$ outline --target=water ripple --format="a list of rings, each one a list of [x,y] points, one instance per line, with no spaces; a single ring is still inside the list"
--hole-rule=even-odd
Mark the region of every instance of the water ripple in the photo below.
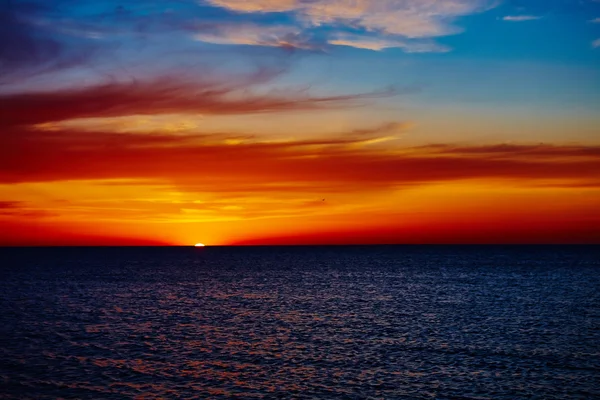
[[[586,399],[600,397],[600,267],[597,248],[452,248],[374,247],[370,248],[236,249],[88,249],[4,250],[0,284],[1,398],[62,398],[97,399],[215,398],[396,399]]]

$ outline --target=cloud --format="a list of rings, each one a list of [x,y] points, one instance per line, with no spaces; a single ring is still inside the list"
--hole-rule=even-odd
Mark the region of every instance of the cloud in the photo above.
[[[318,47],[309,40],[307,36],[303,35],[300,29],[292,26],[277,25],[275,26],[263,26],[249,23],[241,24],[207,24],[195,27],[199,32],[194,35],[195,39],[209,43],[220,44],[251,45],[274,47],[306,49],[315,49]]]
[[[298,0],[255,0],[251,1],[245,0],[208,0],[208,3],[221,7],[228,8],[235,11],[252,13],[253,12],[285,12],[294,10],[298,5]]]
[[[594,23],[600,23],[600,17],[598,18],[596,18],[589,21],[589,22]]]
[[[326,36],[326,41],[332,45],[349,46],[362,49],[377,50],[394,47],[403,49],[408,52],[436,52],[449,51],[446,47],[432,43],[412,42],[414,40],[434,38],[458,33],[462,30],[453,24],[455,19],[487,10],[495,6],[495,2],[484,0],[360,0],[356,1],[338,0],[288,0],[284,1],[268,0],[253,1],[231,0],[207,0],[210,4],[240,13],[290,13],[294,15],[305,32],[323,26],[363,31],[362,36],[348,33],[345,38],[338,35]]]
[[[338,0],[263,0],[250,2],[243,0],[208,0],[211,4],[239,12],[253,13],[284,12],[293,12],[313,25],[332,24],[338,24],[363,28],[369,31],[378,31],[386,34],[399,35],[410,38],[436,37],[456,33],[459,29],[451,25],[453,19],[486,10],[493,6],[493,2],[481,0],[448,0],[444,1],[430,0],[360,0],[356,1]]]
[[[196,2],[187,0],[175,2],[160,0],[153,2],[142,1],[124,5],[117,0],[108,0],[94,3],[94,7],[69,0],[30,0],[23,2],[2,0],[0,8],[0,84],[14,86],[27,84],[26,79],[53,73],[65,74],[52,82],[61,82],[69,73],[87,81],[114,75],[130,75],[132,70],[142,71],[147,75],[157,75],[161,71],[186,67],[190,70],[200,65],[216,64],[220,67],[225,63],[221,60],[234,57],[206,49],[193,39],[193,35],[204,35],[204,39],[222,43],[243,42],[243,36],[252,34],[252,27],[256,27],[253,38],[256,44],[289,48],[305,48],[309,44],[302,35],[293,33],[299,29],[280,27],[264,27],[265,33],[259,34],[257,25],[233,19],[212,18],[206,7],[202,7]],[[235,26],[246,28],[237,35],[232,27],[232,20]],[[251,65],[256,61],[255,57],[244,61]],[[286,61],[279,59],[280,66]],[[240,55],[235,54],[238,63]]]
[[[252,93],[251,89],[259,85],[270,81],[280,74],[282,70],[272,69],[262,69],[250,75],[236,77],[217,75],[206,72],[201,80],[186,79],[181,77],[167,76],[144,81],[115,82],[75,89],[65,89],[48,92],[39,92],[8,94],[0,94],[0,120],[4,126],[39,124],[78,118],[113,117],[132,115],[149,115],[174,113],[185,114],[213,114],[217,115],[261,113],[300,110],[311,110],[354,106],[373,99],[394,95],[400,92],[392,89],[360,94],[321,96],[311,96],[306,89],[292,89],[263,94]]]
[[[389,39],[370,36],[366,36],[347,34],[337,34],[328,40],[329,44],[341,46],[346,46],[376,51],[380,51],[389,48],[400,48],[409,53],[434,52],[446,52],[450,50],[450,48],[432,42],[414,41],[395,39]]]
[[[0,201],[0,210],[10,210],[15,209],[20,207],[22,203],[17,201]]]
[[[27,203],[19,201],[0,201],[0,218],[5,217],[11,217],[34,218],[40,218],[51,217],[55,215],[55,214],[46,210],[38,209],[27,204]]]
[[[415,123],[410,121],[408,122],[391,122],[380,125],[372,128],[364,129],[356,129],[350,132],[353,135],[357,135],[361,136],[368,135],[375,135],[385,133],[395,133],[404,132],[414,127]]]
[[[430,152],[443,154],[466,155],[470,154],[491,157],[515,157],[530,156],[536,158],[540,157],[544,158],[553,157],[587,157],[600,158],[600,147],[596,146],[560,146],[544,144],[534,145],[528,145],[504,144],[481,146],[473,146],[465,147],[442,144],[434,145],[421,146],[421,149]]]
[[[299,185],[303,187],[332,187],[336,190],[359,191],[369,188],[381,188],[468,179],[507,179],[525,182],[551,180],[566,182],[600,182],[600,148],[593,146],[520,145],[469,146],[435,145],[403,148],[392,142],[383,146],[378,143],[392,140],[411,125],[388,124],[369,130],[359,129],[333,136],[310,139],[267,142],[255,138],[228,144],[228,135],[204,134],[188,135],[107,133],[64,130],[46,131],[19,128],[0,137],[0,183],[112,179],[135,179],[168,182],[193,190],[215,193],[265,187],[271,185]]]
[[[357,0],[263,0],[253,1],[227,0],[195,1],[187,0],[175,2],[163,0],[127,4],[114,0],[99,2],[93,8],[68,0],[30,0],[26,2],[7,2],[0,10],[0,84],[13,84],[21,79],[80,66],[91,66],[90,70],[101,68],[102,60],[111,59],[111,69],[126,68],[130,62],[133,49],[137,52],[139,61],[145,54],[157,61],[158,53],[164,53],[159,62],[165,64],[173,57],[163,55],[170,52],[184,52],[188,61],[206,59],[193,50],[190,38],[214,44],[231,44],[274,47],[289,49],[322,50],[325,45],[341,45],[374,50],[395,47],[408,52],[433,52],[448,51],[446,47],[422,40],[458,33],[462,30],[453,24],[457,18],[486,10],[494,6],[494,0]],[[275,12],[288,13],[274,27],[263,14]],[[363,39],[356,38],[331,37],[329,33],[340,31],[363,35]],[[237,16],[223,10],[234,11]]]
[[[194,34],[194,38],[200,41],[216,44],[247,45],[309,50],[323,50],[325,46],[320,40],[297,27],[284,25],[268,26],[247,23],[245,24],[217,24],[201,25],[197,27],[198,33]],[[345,46],[376,51],[380,51],[389,48],[399,48],[408,53],[441,52],[448,52],[450,48],[428,40],[411,40],[404,38],[388,38],[371,35],[362,35],[346,33],[334,33],[323,39],[330,45],[339,46]]]
[[[506,16],[502,18],[502,20],[510,22],[522,22],[527,21],[538,20],[543,18],[542,16],[528,15],[513,15],[511,16]]]
[[[591,43],[592,47],[593,48],[599,48],[600,46],[600,38],[595,40]]]

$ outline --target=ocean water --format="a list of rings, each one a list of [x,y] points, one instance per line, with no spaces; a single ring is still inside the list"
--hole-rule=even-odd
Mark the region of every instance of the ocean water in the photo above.
[[[298,398],[315,399],[600,399],[600,248],[591,246],[372,246],[356,247],[156,248],[36,248],[0,249],[0,399]]]

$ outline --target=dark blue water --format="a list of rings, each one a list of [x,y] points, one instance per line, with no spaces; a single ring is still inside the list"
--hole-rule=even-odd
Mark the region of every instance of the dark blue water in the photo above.
[[[433,399],[587,399],[600,397],[600,249],[596,247],[504,247],[383,246],[377,247],[143,248],[0,249],[0,397],[42,399],[67,398],[94,399],[212,398]]]

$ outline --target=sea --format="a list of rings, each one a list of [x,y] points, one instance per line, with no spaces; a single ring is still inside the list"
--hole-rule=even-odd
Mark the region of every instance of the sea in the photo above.
[[[0,399],[479,399],[600,399],[600,246],[432,246],[178,247],[0,248]]]

